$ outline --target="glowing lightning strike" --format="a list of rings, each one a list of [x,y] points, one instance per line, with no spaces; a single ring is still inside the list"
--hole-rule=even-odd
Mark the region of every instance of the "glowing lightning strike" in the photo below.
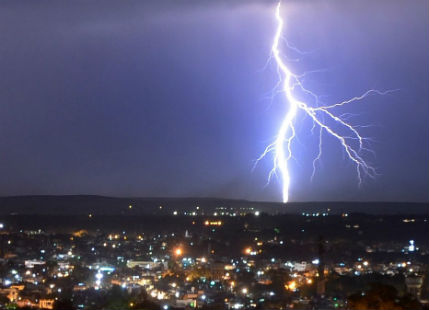
[[[280,2],[277,6],[275,15],[277,23],[277,27],[271,52],[276,63],[279,76],[279,81],[278,85],[282,86],[282,90],[289,105],[288,110],[279,130],[275,141],[268,146],[263,153],[257,160],[257,162],[272,152],[274,158],[273,167],[269,174],[268,181],[270,181],[273,174],[279,171],[282,179],[282,184],[283,202],[286,203],[289,199],[289,188],[291,180],[289,172],[289,161],[292,157],[292,143],[296,135],[294,122],[299,111],[303,112],[312,119],[314,126],[319,127],[319,151],[317,156],[313,162],[313,178],[316,167],[316,163],[320,158],[322,154],[322,134],[327,133],[337,139],[348,158],[353,162],[356,167],[358,181],[360,186],[362,179],[362,174],[371,177],[377,176],[375,169],[362,158],[361,151],[370,151],[364,147],[364,142],[365,138],[361,136],[357,129],[359,127],[349,124],[344,116],[337,116],[331,112],[331,109],[361,100],[371,94],[376,94],[383,95],[392,91],[383,92],[376,90],[368,90],[363,94],[342,102],[330,105],[313,107],[295,97],[293,92],[295,88],[299,88],[305,93],[314,97],[318,102],[318,97],[313,93],[305,88],[301,81],[302,75],[300,76],[293,73],[283,61],[279,47],[279,43],[282,38],[282,33],[284,22],[280,14]],[[334,122],[340,128],[349,132],[349,136],[344,136],[327,124],[329,120]],[[359,147],[353,147],[352,141],[357,141]],[[288,44],[288,48],[297,49]]]

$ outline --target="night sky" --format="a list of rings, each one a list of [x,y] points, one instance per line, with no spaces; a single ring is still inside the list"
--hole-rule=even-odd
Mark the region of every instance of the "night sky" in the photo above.
[[[270,101],[269,96],[277,78],[274,64],[266,66],[276,25],[274,18],[275,2],[230,1],[2,1],[0,7],[0,195],[47,194],[94,194],[116,196],[198,196],[281,201],[279,180],[265,186],[272,163],[268,157],[252,171],[255,160],[274,138],[286,109],[281,95]],[[371,88],[401,90],[385,96],[373,96],[340,111],[360,114],[350,119],[354,124],[374,124],[361,130],[363,134],[374,139],[372,147],[376,154],[367,157],[380,174],[375,180],[367,179],[359,190],[353,164],[346,160],[337,142],[331,138],[325,139],[323,160],[314,180],[310,182],[312,158],[317,154],[317,140],[309,132],[310,126],[306,118],[297,124],[299,137],[292,167],[291,201],[359,200],[364,201],[429,201],[429,2],[420,0],[402,1],[327,1],[283,1],[282,12],[286,22],[285,32],[290,42],[308,52],[297,62],[288,63],[295,72],[321,70],[305,78],[305,85],[319,94],[325,103],[332,103],[358,95]]]

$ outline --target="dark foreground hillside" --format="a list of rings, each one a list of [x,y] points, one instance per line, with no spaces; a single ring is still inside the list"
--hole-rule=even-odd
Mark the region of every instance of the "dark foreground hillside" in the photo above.
[[[424,203],[360,202],[310,202],[281,204],[283,203],[211,198],[139,198],[111,197],[88,195],[67,195],[63,196],[20,196],[0,197],[0,214],[47,214],[70,215],[97,214],[112,215],[171,214],[175,211],[182,213],[186,212],[211,213],[221,210],[225,210],[233,212],[249,212],[256,210],[272,214],[282,213],[297,214],[304,212],[328,212],[332,214],[340,214],[344,212],[375,214],[429,214],[429,204]]]

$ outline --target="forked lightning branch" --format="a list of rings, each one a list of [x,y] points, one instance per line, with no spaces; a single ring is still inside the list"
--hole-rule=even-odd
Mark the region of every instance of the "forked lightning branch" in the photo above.
[[[275,62],[279,76],[278,86],[282,94],[287,111],[275,138],[273,142],[268,145],[257,162],[269,154],[273,155],[273,166],[268,177],[269,183],[275,174],[280,178],[282,185],[282,201],[285,203],[289,201],[289,190],[291,182],[290,165],[294,153],[296,133],[295,126],[299,112],[309,116],[313,123],[314,128],[319,130],[318,154],[313,163],[313,178],[317,161],[322,157],[322,139],[324,135],[328,135],[336,139],[339,147],[343,149],[347,157],[355,166],[358,183],[360,185],[364,176],[368,176],[372,178],[376,177],[376,170],[365,158],[365,152],[370,152],[365,142],[366,138],[362,136],[358,129],[360,127],[351,123],[345,117],[334,112],[336,108],[365,99],[368,95],[375,94],[383,95],[393,91],[381,91],[373,89],[367,91],[360,95],[344,101],[321,106],[300,100],[296,94],[298,90],[314,98],[319,97],[304,86],[301,79],[305,74],[298,75],[290,69],[282,53],[282,42],[288,49],[292,48],[283,38],[284,26],[284,21],[281,14],[281,2],[276,7],[275,16],[277,26],[271,50],[271,57]]]

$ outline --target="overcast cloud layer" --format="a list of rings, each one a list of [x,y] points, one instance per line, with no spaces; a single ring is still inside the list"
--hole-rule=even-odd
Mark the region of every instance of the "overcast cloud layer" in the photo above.
[[[280,96],[271,103],[267,96],[277,80],[274,65],[265,66],[276,24],[273,18],[275,2],[228,2],[68,1],[2,1],[0,5],[0,161],[0,195],[43,194],[96,194],[120,196],[210,196],[278,201],[281,197],[280,184],[275,180],[265,188],[266,177],[271,167],[271,160],[263,160],[252,173],[253,163],[275,135],[285,110]],[[341,111],[360,114],[352,122],[375,125],[362,130],[364,134],[374,139],[372,146],[377,155],[368,157],[381,174],[376,180],[367,180],[359,190],[353,165],[346,161],[335,140],[326,139],[322,164],[313,182],[310,182],[312,158],[317,154],[317,140],[309,134],[307,120],[298,125],[300,136],[292,168],[291,201],[342,200],[428,201],[429,175],[429,78],[428,1],[283,1],[283,14],[287,22],[285,31],[290,42],[309,53],[290,66],[297,72],[325,69],[306,78],[306,86],[321,94],[324,102],[331,103],[358,95],[371,88],[401,90],[384,97],[375,96]]]

